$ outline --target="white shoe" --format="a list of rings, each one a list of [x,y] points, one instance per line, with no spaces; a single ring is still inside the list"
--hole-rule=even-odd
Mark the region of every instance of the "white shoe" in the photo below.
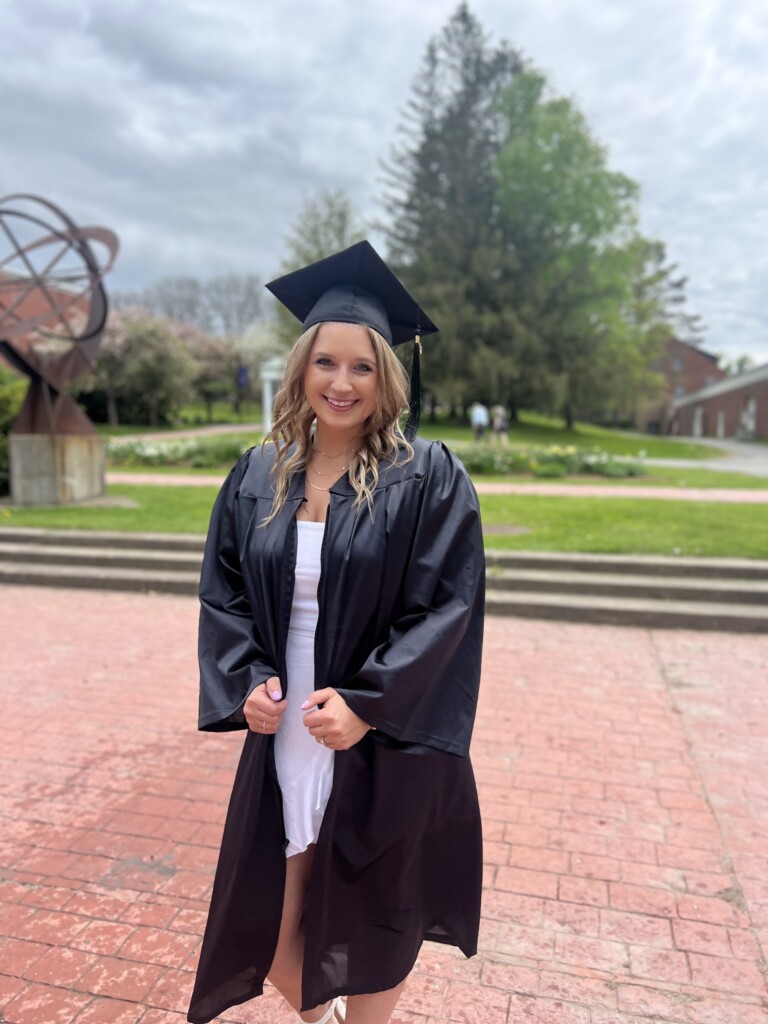
[[[333,1000],[325,1013],[316,1023],[317,1024],[344,1024],[346,1017],[345,1006],[340,997]],[[300,1018],[299,1019],[299,1024],[304,1024]]]

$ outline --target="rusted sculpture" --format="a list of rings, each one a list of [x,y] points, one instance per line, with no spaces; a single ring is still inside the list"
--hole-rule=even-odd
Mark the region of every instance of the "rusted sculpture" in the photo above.
[[[107,301],[101,278],[112,266],[119,246],[115,234],[104,228],[78,226],[56,205],[38,196],[19,194],[0,199],[0,353],[10,364],[30,378],[30,386],[9,437],[11,495],[16,504],[57,504],[99,497],[104,493],[104,444],[89,419],[66,392],[67,383],[93,365],[107,314]],[[94,243],[105,251],[105,259],[99,263],[92,249]]]
[[[59,207],[37,195],[17,194],[0,198],[0,351],[9,363],[30,377],[31,382],[23,407],[12,429],[12,434],[95,434],[91,421],[64,391],[66,383],[93,365],[107,314],[107,300],[101,278],[111,267],[119,249],[116,235],[103,227],[78,227]],[[107,261],[99,265],[90,243],[97,243],[106,249]]]

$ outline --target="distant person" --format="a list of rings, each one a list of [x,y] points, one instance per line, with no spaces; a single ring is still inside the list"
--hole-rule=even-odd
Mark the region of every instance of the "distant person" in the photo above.
[[[508,437],[509,423],[505,408],[499,404],[492,408],[492,431],[494,439],[499,440],[505,447],[508,443]]]
[[[469,751],[480,673],[484,604],[484,552],[477,497],[464,467],[445,445],[415,437],[415,411],[404,433],[398,423],[408,404],[408,379],[392,347],[437,329],[367,242],[363,242],[269,284],[270,291],[302,322],[274,406],[273,429],[263,444],[244,454],[225,482],[213,511],[200,581],[200,729],[215,731],[244,729],[246,738],[229,808],[188,1022],[205,1024],[231,1007],[261,995],[268,979],[307,1024],[382,1024],[388,1023],[425,939],[458,946],[467,957],[477,952],[482,874],[481,820]],[[248,1019],[272,1020],[271,1002]]]
[[[470,408],[470,420],[474,438],[477,442],[484,438],[490,422],[488,408],[478,401],[474,401]]]

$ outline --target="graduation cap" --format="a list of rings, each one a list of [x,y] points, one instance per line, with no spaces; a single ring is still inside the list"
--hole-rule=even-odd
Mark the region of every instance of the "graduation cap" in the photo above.
[[[406,435],[411,439],[418,429],[420,405],[420,336],[437,332],[438,328],[409,293],[369,242],[365,240],[326,258],[270,282],[266,286],[279,301],[301,321],[305,330],[319,323],[334,322],[356,323],[373,328],[393,346],[415,340],[411,375],[411,400]]]

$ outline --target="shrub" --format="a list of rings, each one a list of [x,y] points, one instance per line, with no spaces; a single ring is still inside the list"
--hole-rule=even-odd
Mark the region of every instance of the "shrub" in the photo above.
[[[518,475],[529,474],[543,478],[560,478],[573,474],[593,474],[618,478],[643,475],[645,471],[642,461],[612,456],[596,448],[587,451],[571,446],[564,447],[559,445],[526,449],[514,448],[497,448],[487,445],[475,445],[462,448],[456,453],[470,474]]]
[[[28,381],[17,374],[10,371],[0,364],[0,496],[8,495],[10,487],[8,445],[8,433],[21,408],[28,385]]]
[[[107,457],[113,466],[171,466],[201,468],[212,468],[233,464],[245,450],[253,445],[255,439],[229,435],[224,437],[157,440],[130,440],[110,439],[107,445]]]

